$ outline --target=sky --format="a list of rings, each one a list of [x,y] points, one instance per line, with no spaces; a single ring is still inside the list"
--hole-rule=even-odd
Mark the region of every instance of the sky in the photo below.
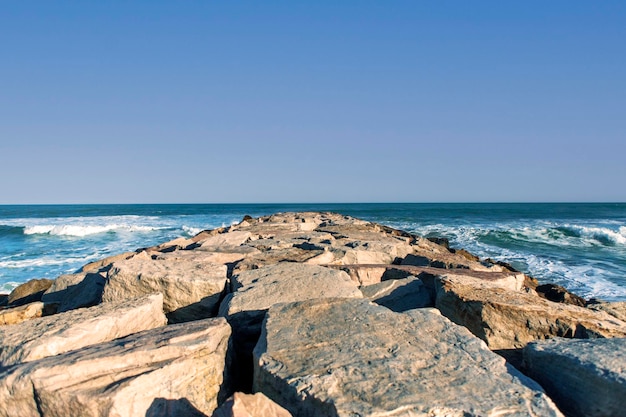
[[[442,202],[626,201],[626,2],[621,1],[261,1],[64,1],[0,1],[0,204],[131,203]]]

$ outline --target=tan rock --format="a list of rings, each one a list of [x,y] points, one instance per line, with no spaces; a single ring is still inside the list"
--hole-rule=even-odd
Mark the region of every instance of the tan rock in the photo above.
[[[244,271],[257,269],[263,267],[273,265],[284,262],[291,263],[304,263],[324,252],[320,250],[306,250],[293,247],[289,247],[284,249],[261,251],[257,254],[246,257],[235,265],[234,272],[236,274]]]
[[[291,417],[292,415],[285,409],[272,401],[262,393],[248,394],[237,392],[214,412],[212,417]]]
[[[8,301],[8,305],[17,306],[27,304],[41,300],[43,293],[50,288],[53,283],[53,280],[45,279],[34,279],[28,281],[25,283],[18,286],[9,294]]]
[[[95,306],[101,302],[102,298],[102,294],[105,282],[105,276],[99,272],[80,272],[82,273],[62,275],[57,278],[52,285],[42,296],[42,301],[46,303],[54,303],[58,304],[58,312],[64,312],[79,308]]]
[[[163,298],[159,293],[145,297],[114,303],[104,304],[89,308],[74,310],[56,315],[32,319],[15,325],[0,327],[0,366],[7,366],[55,355],[111,340],[144,330],[162,326],[166,321],[162,310]]]
[[[226,296],[220,307],[219,315],[226,317],[233,328],[233,340],[239,368],[235,368],[236,378],[242,384],[236,387],[241,390],[247,390],[251,373],[251,354],[261,332],[261,326],[266,310],[277,303],[327,297],[363,297],[356,285],[345,272],[326,268],[319,266],[286,262],[242,272],[231,277],[231,293]]]
[[[188,416],[210,415],[217,406],[217,397],[226,393],[223,378],[225,359],[230,332],[230,328],[224,319],[209,319],[189,323],[167,326],[135,334],[124,338],[56,356],[22,364],[0,371],[0,417],[51,417],[70,416],[103,417]]]
[[[107,273],[107,280],[101,300],[105,303],[128,299],[155,292],[163,294],[163,308],[170,322],[180,322],[199,319],[214,316],[217,311],[219,301],[225,286],[228,268],[224,265],[205,263],[201,260],[169,258],[165,259],[142,259],[135,257],[128,260],[114,263]]]
[[[561,415],[537,384],[506,364],[503,359],[489,350],[483,342],[442,316],[421,310],[412,310],[406,313],[395,313],[383,307],[358,299],[317,299],[293,303],[273,305],[267,313],[262,334],[254,351],[255,367],[253,389],[267,396],[297,416],[465,416],[469,415],[554,416]]]
[[[595,311],[601,311],[605,312],[618,319],[626,322],[626,302],[593,302],[595,303],[588,304],[587,307]]]
[[[230,247],[243,245],[245,243],[260,238],[256,235],[247,231],[231,231],[221,234],[216,234],[198,242],[203,250],[218,250],[222,247]]]
[[[456,323],[465,326],[474,334],[484,340],[491,349],[508,349],[524,347],[528,342],[557,336],[575,338],[621,337],[626,337],[626,323],[602,312],[596,312],[585,308],[567,304],[555,303],[539,297],[535,294],[522,291],[514,291],[510,288],[488,281],[457,275],[444,275],[437,279],[436,306],[446,316]]]
[[[43,315],[44,309],[44,303],[40,302],[36,302],[16,307],[0,310],[0,325],[10,325],[17,324],[30,319],[40,317]]]

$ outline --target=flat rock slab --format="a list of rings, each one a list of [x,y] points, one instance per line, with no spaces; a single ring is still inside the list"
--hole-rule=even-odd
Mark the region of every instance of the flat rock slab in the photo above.
[[[210,415],[217,406],[217,396],[222,388],[225,358],[230,332],[230,328],[224,319],[209,319],[190,323],[167,326],[64,354],[14,366],[0,371],[0,417],[43,417],[80,416],[91,417],[201,416]]]
[[[153,259],[149,258],[134,257],[128,260],[114,263],[107,273],[107,280],[102,297],[103,303],[118,301],[156,292],[163,294],[163,308],[170,322],[181,322],[215,316],[220,298],[225,286],[227,275],[227,266],[203,262],[201,258],[196,260],[192,257],[188,259],[178,258]]]
[[[0,327],[0,368],[63,353],[126,336],[130,334],[164,325],[166,321],[162,308],[163,300],[161,293],[142,298],[107,304],[29,320],[15,325]]]
[[[396,313],[362,299],[320,299],[272,306],[267,314],[262,335],[254,350],[255,368],[253,389],[264,394],[297,416],[497,416],[561,416],[559,412],[537,384],[511,367],[468,331],[439,315],[423,310],[412,310],[406,313]]]
[[[261,323],[268,308],[277,303],[291,302],[317,298],[342,297],[362,298],[362,295],[357,286],[345,272],[314,265],[307,265],[285,262],[239,273],[231,278],[231,294],[228,294],[221,305],[219,315],[227,317],[233,328],[236,340],[251,338],[252,348],[261,331]]]
[[[572,416],[587,417],[604,417],[624,415],[626,408],[626,339],[622,338],[606,339],[576,340],[556,338],[554,339],[530,343],[524,350],[524,362],[529,374],[542,384],[551,397],[563,411]]]
[[[237,392],[221,405],[214,413],[212,417],[292,417],[291,413],[268,398],[263,393],[247,394]]]
[[[509,349],[522,348],[529,342],[553,337],[584,338],[626,337],[626,323],[606,313],[568,304],[551,302],[538,296],[533,292],[514,291],[488,281],[456,275],[447,275],[436,278],[436,307],[447,317],[456,323],[467,327],[471,332],[485,341],[491,349]]]

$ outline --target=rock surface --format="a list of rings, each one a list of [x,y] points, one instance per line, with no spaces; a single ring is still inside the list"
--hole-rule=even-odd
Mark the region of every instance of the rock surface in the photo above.
[[[288,411],[278,405],[261,393],[251,394],[246,394],[238,392],[232,396],[214,412],[212,417],[293,417]]]
[[[44,292],[50,288],[54,281],[47,279],[33,279],[17,287],[10,293],[7,301],[10,306],[18,306],[40,301]]]
[[[318,299],[272,306],[267,314],[262,335],[254,351],[255,365],[254,390],[263,393],[296,416],[465,416],[469,415],[556,416],[561,415],[538,385],[507,365],[502,358],[488,350],[484,344],[465,329],[436,314],[416,309],[406,313],[395,313],[364,300],[354,299]]]
[[[526,368],[532,377],[540,382],[560,408],[570,416],[583,417],[606,417],[623,415],[626,409],[626,339],[622,338],[607,339],[577,340],[556,338],[551,340],[530,343],[524,350],[524,360]]]
[[[531,341],[549,338],[555,336],[575,338],[626,337],[626,323],[603,312],[598,312],[572,305],[552,302],[532,294],[521,291],[512,291],[494,283],[458,275],[444,275],[437,279],[437,293],[435,306],[447,317],[456,323],[465,326],[474,334],[486,342],[491,349],[504,349],[521,348]]]
[[[417,308],[434,307],[434,299],[430,292],[419,278],[411,276],[403,279],[388,280],[375,284],[362,287],[360,289],[364,297],[375,303],[386,307],[395,312],[401,312]]]
[[[0,368],[59,354],[122,337],[137,332],[165,325],[165,317],[162,310],[163,301],[160,293],[139,299],[127,300],[115,303],[105,304],[94,307],[76,310],[51,316],[28,320],[16,325],[0,327]]]
[[[49,289],[42,295],[42,301],[46,303],[53,303],[58,304],[58,312],[64,312],[79,308],[95,306],[101,302],[102,298],[102,294],[105,282],[105,276],[98,272],[82,272],[82,273],[62,275],[57,278]]]
[[[227,266],[207,263],[192,258],[183,260],[174,257],[161,259],[154,259],[137,256],[121,262],[115,262],[107,273],[107,278],[102,297],[104,303],[134,298],[139,296],[156,292],[163,294],[163,308],[170,322],[175,323],[215,316],[221,296],[225,286],[227,277]]]
[[[42,317],[44,310],[44,303],[39,302],[32,303],[2,310],[0,310],[0,325],[14,325],[33,318]]]
[[[200,416],[210,415],[217,406],[218,395],[224,395],[223,375],[230,328],[224,319],[209,319],[190,323],[167,326],[135,334],[122,339],[89,347],[57,356],[17,365],[0,371],[0,416],[41,417],[79,416],[91,417]]]

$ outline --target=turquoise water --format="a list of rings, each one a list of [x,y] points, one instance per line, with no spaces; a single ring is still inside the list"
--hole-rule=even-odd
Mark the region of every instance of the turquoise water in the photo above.
[[[483,258],[489,257],[508,262],[544,282],[555,282],[586,297],[596,297],[613,301],[626,301],[626,204],[528,204],[258,204],[234,205],[58,205],[0,206],[0,292],[7,292],[20,283],[33,278],[54,278],[61,274],[73,272],[85,263],[118,253],[158,244],[182,236],[192,236],[202,230],[228,225],[240,221],[244,215],[258,216],[285,211],[333,211],[377,222],[425,236],[446,236],[454,247],[464,248]]]

